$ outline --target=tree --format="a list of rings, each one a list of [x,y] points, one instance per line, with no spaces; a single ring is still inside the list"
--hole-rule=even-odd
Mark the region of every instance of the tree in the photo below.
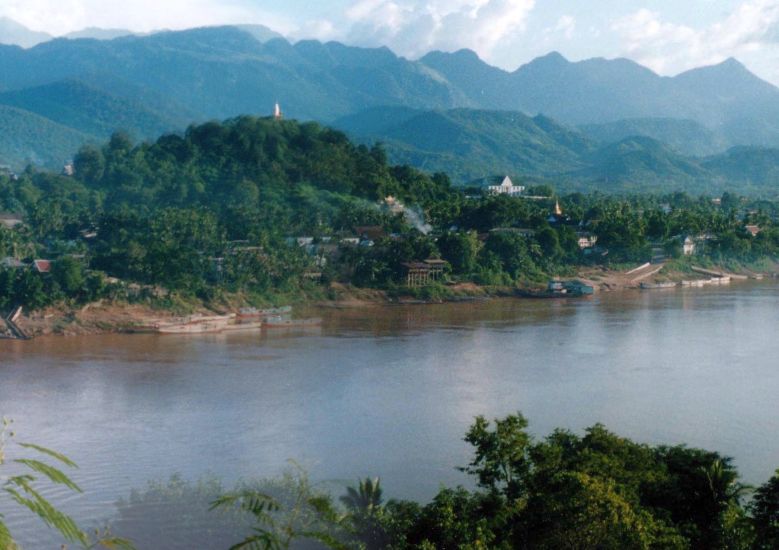
[[[381,507],[382,501],[382,491],[379,478],[372,479],[358,480],[358,488],[348,487],[346,495],[340,497],[341,502],[351,511],[359,511],[360,513],[373,514]]]
[[[460,274],[467,274],[472,272],[476,266],[476,261],[479,243],[475,232],[456,232],[454,233],[446,233],[438,239],[437,244],[443,258],[450,263],[454,272]]]
[[[535,236],[537,241],[541,248],[545,257],[550,260],[553,261],[562,256],[563,250],[560,244],[558,233],[549,227],[544,227],[537,232]]]
[[[83,264],[78,260],[71,257],[63,257],[52,264],[52,275],[54,279],[60,286],[67,296],[76,298],[83,292],[86,280]]]
[[[86,145],[80,149],[74,159],[74,163],[75,173],[78,178],[89,185],[94,185],[98,183],[103,176],[105,167],[105,159],[101,151],[94,146]]]
[[[293,542],[307,539],[317,541],[330,548],[345,550],[346,546],[341,541],[344,537],[340,524],[340,519],[328,495],[315,491],[304,471],[298,467],[295,471],[286,473],[283,481],[284,489],[283,494],[277,497],[253,488],[245,488],[220,496],[211,505],[211,510],[226,508],[231,509],[237,508],[252,515],[256,523],[251,534],[242,541],[231,546],[230,550],[246,549],[283,550],[290,548]]]
[[[531,464],[528,454],[532,440],[526,429],[529,424],[521,413],[494,420],[494,427],[482,416],[477,417],[463,439],[475,448],[475,456],[469,465],[461,470],[477,477],[479,485],[492,491],[504,494],[508,499],[513,500],[521,497],[527,492],[527,481]]]
[[[779,469],[770,480],[756,490],[750,508],[756,535],[756,548],[768,550],[779,548]]]
[[[11,429],[12,421],[3,417],[0,433],[0,468],[11,462],[23,468],[26,473],[4,477],[0,476],[0,493],[39,517],[48,527],[56,529],[68,542],[81,545],[85,550],[101,546],[108,548],[133,550],[132,544],[126,540],[98,534],[98,541],[92,541],[90,536],[78,527],[73,519],[59,510],[42,496],[39,487],[41,479],[78,493],[82,492],[78,485],[74,482],[59,468],[63,467],[75,468],[76,464],[63,455],[49,449],[34,444],[14,442],[15,434]],[[15,542],[8,526],[0,514],[0,550],[11,550],[16,548]],[[40,458],[16,457],[17,448],[36,453]]]
[[[366,545],[368,549],[375,549],[386,548],[388,536],[382,523],[383,518],[382,491],[379,478],[372,479],[367,478],[358,482],[358,488],[347,487],[347,493],[340,497],[340,501],[345,505],[349,513],[348,517],[360,541]]]
[[[489,264],[493,258],[498,261],[502,270],[515,280],[522,275],[537,271],[537,267],[530,256],[530,248],[526,238],[511,232],[496,231],[491,233],[480,253],[480,261],[481,265]]]
[[[638,549],[661,548],[682,550],[685,546],[683,539],[656,524],[649,513],[637,509],[622,495],[619,487],[613,480],[594,477],[581,472],[564,472],[557,475],[543,493],[534,495],[528,503],[529,525],[522,532],[529,533],[526,543],[533,548],[554,550],[559,548],[588,550],[593,548],[618,550],[625,548]]]

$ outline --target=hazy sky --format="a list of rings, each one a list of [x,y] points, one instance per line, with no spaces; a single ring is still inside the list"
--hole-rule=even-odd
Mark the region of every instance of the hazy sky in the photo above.
[[[163,28],[175,29],[224,23],[261,23],[294,38],[334,39],[357,45],[387,45],[401,55],[413,58],[433,49],[454,50],[465,47],[475,50],[488,62],[511,70],[537,56],[556,49],[572,60],[598,56],[627,56],[663,74],[674,74],[693,67],[720,62],[728,57],[736,57],[761,76],[779,85],[779,0],[515,0],[74,0],[0,0],[0,13],[34,29],[59,35],[89,26],[147,31]]]

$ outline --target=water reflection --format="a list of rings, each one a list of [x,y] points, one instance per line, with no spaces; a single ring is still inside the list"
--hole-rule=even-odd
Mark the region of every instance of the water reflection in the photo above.
[[[623,435],[651,443],[689,443],[732,455],[750,483],[763,482],[779,464],[779,442],[776,438],[779,378],[773,359],[779,352],[777,303],[779,287],[770,282],[707,289],[609,294],[583,301],[507,300],[433,306],[403,306],[315,312],[324,319],[322,329],[199,336],[114,336],[40,339],[30,343],[0,342],[0,412],[15,418],[24,438],[64,451],[82,466],[77,478],[88,494],[72,502],[80,518],[99,518],[113,510],[113,501],[152,479],[166,479],[175,472],[194,480],[211,471],[230,484],[239,478],[276,476],[291,457],[301,462],[315,479],[352,480],[359,476],[380,475],[390,496],[428,499],[440,485],[468,481],[454,468],[467,462],[470,452],[461,438],[474,415],[500,416],[522,409],[536,433],[544,434],[559,426],[579,430],[599,421]]]

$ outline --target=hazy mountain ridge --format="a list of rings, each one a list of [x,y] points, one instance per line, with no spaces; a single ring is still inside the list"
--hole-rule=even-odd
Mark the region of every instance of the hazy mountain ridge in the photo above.
[[[488,110],[517,110],[533,116],[540,113],[569,125],[612,123],[623,119],[666,118],[692,120],[710,129],[736,134],[739,140],[728,139],[728,145],[747,144],[753,126],[757,145],[779,145],[779,89],[753,75],[735,59],[684,73],[674,78],[663,77],[627,59],[592,59],[573,63],[554,52],[509,72],[488,65],[469,49],[452,53],[432,52],[415,62],[399,57],[387,48],[357,48],[333,42],[302,41],[292,44],[269,29],[256,26],[231,27],[227,26],[155,33],[147,36],[125,36],[109,40],[52,40],[25,51],[0,49],[0,67],[6,75],[5,89],[27,88],[60,80],[78,78],[85,73],[109,72],[112,76],[175,98],[180,104],[204,118],[223,118],[245,113],[264,113],[278,99],[292,117],[328,122],[373,106],[398,105],[422,109],[478,108]]]
[[[47,33],[31,30],[15,21],[7,17],[0,17],[0,44],[29,48],[52,39],[53,37]]]
[[[627,135],[612,142],[603,143],[576,129],[562,125],[542,115],[532,117],[509,111],[485,111],[462,109],[447,111],[426,111],[390,107],[373,109],[335,121],[334,125],[366,144],[383,143],[392,162],[409,164],[431,171],[448,172],[456,183],[463,184],[489,174],[508,174],[513,177],[556,182],[569,189],[597,188],[606,191],[639,191],[686,189],[698,192],[721,192],[725,189],[759,191],[775,190],[779,181],[779,149],[752,147],[736,147],[721,154],[702,157],[686,156],[666,144],[647,136]],[[679,126],[693,133],[701,129],[697,123],[687,122]],[[652,127],[653,120],[632,121],[638,127]],[[670,124],[666,119],[656,122],[661,127]]]
[[[127,129],[141,139],[167,131],[180,131],[190,123],[249,114],[267,115],[278,100],[287,117],[338,124],[363,139],[382,139],[396,159],[428,169],[450,172],[459,177],[504,171],[546,177],[565,177],[607,182],[633,180],[684,182],[718,177],[705,162],[686,157],[718,154],[735,145],[779,146],[779,89],[756,77],[735,60],[666,78],[626,59],[571,62],[554,52],[510,72],[489,66],[470,51],[432,52],[416,62],[397,56],[387,48],[356,48],[333,42],[302,41],[293,44],[264,27],[224,27],[121,36],[110,40],[54,39],[26,50],[13,46],[0,46],[0,70],[4,75],[0,103],[39,116],[25,120],[45,120],[87,136],[104,136],[116,129]],[[15,146],[14,163],[24,158],[44,158],[41,148],[60,150],[56,131],[51,139],[29,144],[32,149],[23,156]],[[638,135],[668,144],[659,148],[654,141],[630,140]],[[7,150],[0,149],[0,162],[10,162]]]
[[[721,153],[729,148],[728,140],[720,132],[708,129],[698,122],[691,120],[667,118],[633,118],[607,123],[582,125],[577,128],[590,138],[602,144],[614,143],[633,136],[642,136],[649,137],[662,142],[678,153],[685,155],[701,157]]]

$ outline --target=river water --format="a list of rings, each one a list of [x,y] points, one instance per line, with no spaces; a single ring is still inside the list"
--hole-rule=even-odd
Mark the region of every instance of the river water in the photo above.
[[[762,484],[779,465],[779,287],[771,281],[716,288],[613,293],[580,300],[510,300],[429,306],[399,306],[316,312],[325,319],[322,328],[274,333],[194,336],[119,335],[41,339],[30,342],[0,342],[0,414],[14,418],[18,438],[51,447],[71,457],[81,467],[72,475],[85,491],[82,496],[48,493],[77,519],[110,521],[117,500],[153,480],[167,480],[174,472],[191,481],[212,473],[231,485],[235,480],[279,475],[293,458],[315,479],[341,486],[359,477],[380,476],[387,495],[426,501],[443,485],[470,482],[456,467],[467,464],[470,454],[462,437],[476,414],[494,417],[522,410],[539,437],[559,426],[579,432],[597,422],[636,441],[705,447],[733,457],[746,482]],[[27,548],[48,547],[39,524],[12,511],[8,519]],[[181,518],[162,518],[173,526]]]

